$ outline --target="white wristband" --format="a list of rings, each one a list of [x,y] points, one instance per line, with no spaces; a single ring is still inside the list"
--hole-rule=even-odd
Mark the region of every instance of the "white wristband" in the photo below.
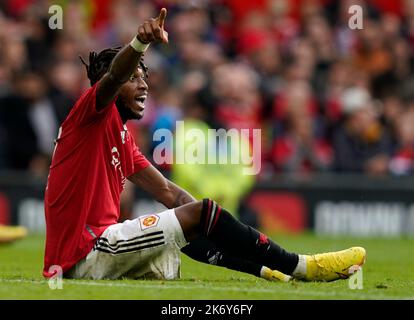
[[[134,37],[130,43],[130,45],[134,50],[138,52],[142,52],[142,53],[146,51],[150,44],[151,43],[145,44],[143,43],[136,38],[138,37]]]

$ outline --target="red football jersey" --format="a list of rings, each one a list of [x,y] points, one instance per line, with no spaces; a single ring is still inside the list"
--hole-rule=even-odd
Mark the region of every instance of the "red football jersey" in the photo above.
[[[120,211],[120,194],[124,187],[127,178],[150,164],[137,147],[132,137],[123,123],[115,104],[115,100],[98,113],[95,105],[97,83],[81,96],[62,125],[56,144],[49,175],[45,195],[46,239],[43,276],[48,277],[53,276],[49,271],[50,266],[58,264],[65,272],[88,254],[93,247],[96,237],[100,236],[107,227],[118,222]]]

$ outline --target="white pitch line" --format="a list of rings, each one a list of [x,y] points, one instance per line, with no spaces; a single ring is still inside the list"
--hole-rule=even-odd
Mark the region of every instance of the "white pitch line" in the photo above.
[[[111,282],[109,283],[93,281],[77,280],[67,280],[63,279],[63,284],[67,283],[73,285],[92,286],[115,287],[140,288],[157,289],[183,289],[187,290],[196,289],[203,289],[208,288],[208,290],[221,291],[239,291],[265,293],[284,293],[295,294],[301,296],[309,296],[332,297],[344,295],[346,293],[338,293],[319,291],[301,291],[300,289],[294,290],[287,288],[253,288],[245,289],[238,287],[228,287],[212,286],[211,284],[205,285],[185,285],[179,284],[175,285],[157,284],[143,284],[115,283]],[[379,299],[414,300],[414,296],[408,296],[402,297],[390,296],[379,294],[368,294],[356,292],[355,299],[368,299],[375,300]],[[42,285],[47,285],[47,280],[42,280],[12,279],[0,279],[0,282],[21,283],[28,283]]]

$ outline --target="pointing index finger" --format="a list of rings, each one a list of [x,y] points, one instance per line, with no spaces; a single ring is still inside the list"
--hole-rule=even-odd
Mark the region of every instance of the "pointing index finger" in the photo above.
[[[167,12],[166,8],[162,8],[158,17],[157,16],[158,23],[161,28],[164,28],[164,23],[167,13]]]

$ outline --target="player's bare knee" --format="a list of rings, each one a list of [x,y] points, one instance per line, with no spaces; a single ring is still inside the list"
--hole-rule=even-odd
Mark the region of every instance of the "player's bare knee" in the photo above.
[[[203,201],[197,201],[195,202],[189,203],[185,205],[175,208],[175,213],[178,220],[181,226],[185,236],[187,240],[191,240],[199,235],[199,231],[200,219],[203,205]]]

